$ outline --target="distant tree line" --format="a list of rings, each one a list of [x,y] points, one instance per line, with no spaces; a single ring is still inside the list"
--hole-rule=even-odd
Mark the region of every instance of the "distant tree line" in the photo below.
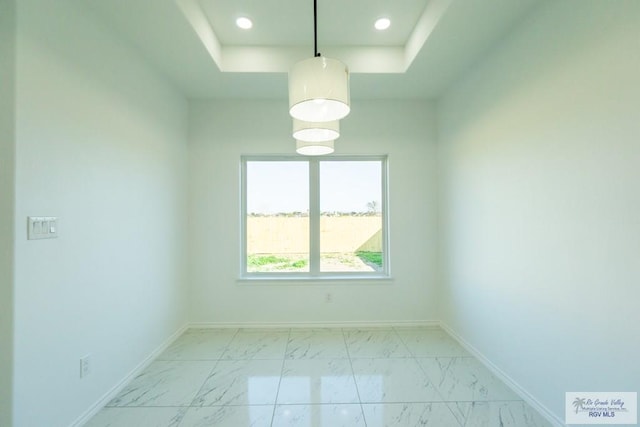
[[[380,203],[376,201],[371,201],[366,204],[367,211],[354,212],[356,211],[347,212],[331,211],[321,212],[321,216],[330,217],[338,217],[345,216],[354,217],[352,216],[360,217],[381,216],[380,207]],[[252,212],[247,215],[250,217],[309,217],[309,212],[295,212],[269,213],[262,213]]]

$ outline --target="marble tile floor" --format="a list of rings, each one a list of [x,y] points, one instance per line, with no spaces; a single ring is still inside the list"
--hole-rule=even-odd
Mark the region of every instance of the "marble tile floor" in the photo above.
[[[85,425],[89,427],[194,427],[198,426],[235,427],[382,427],[386,426],[403,427],[423,426],[444,427],[551,427],[546,421],[444,332],[438,328],[295,329],[190,329],[181,336],[143,372],[129,383],[111,402]]]

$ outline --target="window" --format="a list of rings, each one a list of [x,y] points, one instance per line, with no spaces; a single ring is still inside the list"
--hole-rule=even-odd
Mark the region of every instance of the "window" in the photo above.
[[[243,277],[290,278],[373,277],[387,277],[389,269],[386,212],[387,199],[386,188],[386,157],[373,156],[308,158],[296,157],[248,157],[242,157],[242,205],[243,227],[242,273]]]

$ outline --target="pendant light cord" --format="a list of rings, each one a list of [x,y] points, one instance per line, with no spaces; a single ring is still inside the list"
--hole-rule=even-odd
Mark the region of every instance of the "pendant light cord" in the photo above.
[[[314,0],[314,57],[319,57],[322,55],[318,52],[317,43],[317,0]]]

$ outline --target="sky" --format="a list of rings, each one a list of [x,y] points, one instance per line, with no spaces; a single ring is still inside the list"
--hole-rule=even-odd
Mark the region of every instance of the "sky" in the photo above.
[[[248,161],[247,166],[247,212],[269,214],[308,211],[309,190],[308,167],[307,161]],[[381,165],[379,161],[320,161],[320,194],[321,212],[367,212],[369,203],[375,201],[379,209],[381,205]]]

